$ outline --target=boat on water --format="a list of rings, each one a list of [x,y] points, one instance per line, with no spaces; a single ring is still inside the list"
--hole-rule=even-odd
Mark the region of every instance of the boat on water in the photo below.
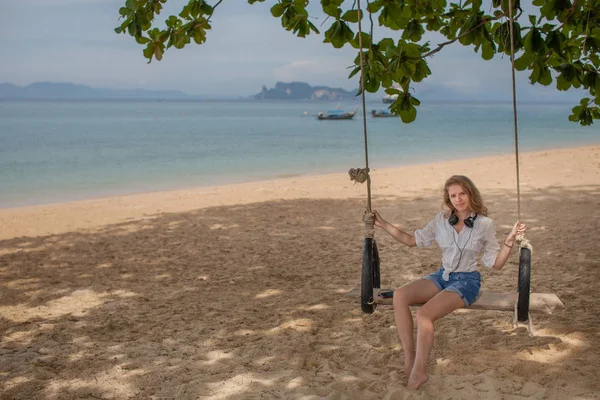
[[[324,113],[320,111],[317,115],[318,120],[352,120],[357,112],[358,108],[351,112],[345,112],[342,110],[331,110]]]
[[[372,109],[371,114],[373,118],[388,117],[395,117],[396,115],[387,110],[373,110]]]

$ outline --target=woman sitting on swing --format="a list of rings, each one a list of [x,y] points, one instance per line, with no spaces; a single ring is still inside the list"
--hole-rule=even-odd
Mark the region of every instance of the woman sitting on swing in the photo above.
[[[477,299],[480,288],[480,274],[477,270],[477,255],[483,251],[481,261],[486,266],[500,271],[508,259],[517,235],[525,233],[525,225],[516,222],[500,248],[497,240],[495,227],[493,221],[487,217],[487,211],[480,193],[472,181],[466,176],[455,175],[449,178],[444,184],[443,205],[450,211],[438,213],[425,228],[415,231],[413,236],[386,221],[374,210],[375,225],[383,229],[398,241],[410,247],[416,246],[423,247],[430,246],[434,239],[442,250],[442,268],[430,275],[406,284],[394,292],[393,301],[395,321],[400,341],[404,350],[405,372],[409,378],[408,389],[417,389],[428,380],[427,363],[434,339],[433,322],[461,307],[467,307]],[[416,313],[417,329],[416,350],[413,336],[413,321],[409,304],[424,304]]]

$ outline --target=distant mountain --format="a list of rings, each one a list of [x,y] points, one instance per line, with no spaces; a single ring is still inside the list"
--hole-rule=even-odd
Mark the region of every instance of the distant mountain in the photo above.
[[[315,86],[313,87],[306,83],[302,82],[291,82],[289,83],[277,82],[274,88],[270,89],[263,85],[261,92],[253,96],[254,99],[261,100],[345,100],[354,99],[356,92],[352,92],[341,88],[332,88],[324,86]]]
[[[166,91],[139,89],[114,89],[94,88],[80,84],[68,83],[36,82],[23,87],[7,83],[0,84],[0,99],[194,99],[195,97],[179,91]]]

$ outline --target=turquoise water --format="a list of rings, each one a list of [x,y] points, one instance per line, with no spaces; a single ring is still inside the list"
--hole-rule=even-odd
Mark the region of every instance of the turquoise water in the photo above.
[[[364,166],[363,127],[361,115],[350,121],[317,121],[315,114],[339,106],[334,102],[250,102],[70,101],[0,101],[0,208],[65,201],[112,195],[258,180],[290,175],[343,172],[352,167]],[[511,104],[428,103],[420,107],[418,121],[408,125],[395,118],[367,119],[368,126],[370,167],[374,168],[514,152]],[[596,126],[584,128],[567,120],[571,105],[528,105],[519,106],[520,151],[598,144],[600,132]],[[345,110],[353,110],[359,101],[339,104]],[[367,103],[367,110],[386,107],[381,102]]]

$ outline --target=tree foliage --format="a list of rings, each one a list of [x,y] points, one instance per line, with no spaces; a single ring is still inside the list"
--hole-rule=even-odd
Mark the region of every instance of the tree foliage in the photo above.
[[[359,49],[359,35],[362,35],[363,52],[358,52],[350,77],[360,73],[360,56],[364,63],[364,91],[375,92],[384,87],[388,94],[398,94],[397,100],[389,107],[394,113],[399,114],[404,122],[412,122],[416,117],[419,100],[411,94],[411,85],[427,78],[431,73],[427,61],[429,57],[455,43],[471,47],[486,61],[498,55],[511,55],[511,13],[514,36],[515,68],[520,71],[528,70],[531,83],[547,86],[555,82],[557,90],[565,91],[574,88],[590,93],[572,111],[569,120],[588,126],[600,117],[600,56],[600,0],[533,0],[529,10],[523,10],[519,0],[494,0],[484,6],[481,0],[462,0],[458,3],[449,3],[445,0],[365,0],[366,6],[360,13],[355,1],[333,0],[321,0],[321,8],[327,16],[328,29],[323,33],[324,41],[337,49],[347,45]],[[203,44],[211,27],[211,18],[222,1],[189,0],[178,15],[169,16],[162,27],[158,27],[157,19],[167,0],[127,0],[119,12],[123,22],[114,31],[132,35],[137,42],[144,46],[143,54],[150,62],[154,59],[161,60],[166,50],[172,47],[180,49],[193,42]],[[271,15],[281,20],[282,27],[300,37],[320,33],[307,12],[308,0],[278,0],[271,8]],[[373,40],[373,27],[374,23],[398,32],[394,38],[387,37],[377,41]],[[441,33],[448,40],[433,48],[429,42],[422,42],[425,31]],[[367,31],[359,32],[356,25],[360,17],[363,25],[368,18]],[[251,4],[265,0],[247,0]]]

